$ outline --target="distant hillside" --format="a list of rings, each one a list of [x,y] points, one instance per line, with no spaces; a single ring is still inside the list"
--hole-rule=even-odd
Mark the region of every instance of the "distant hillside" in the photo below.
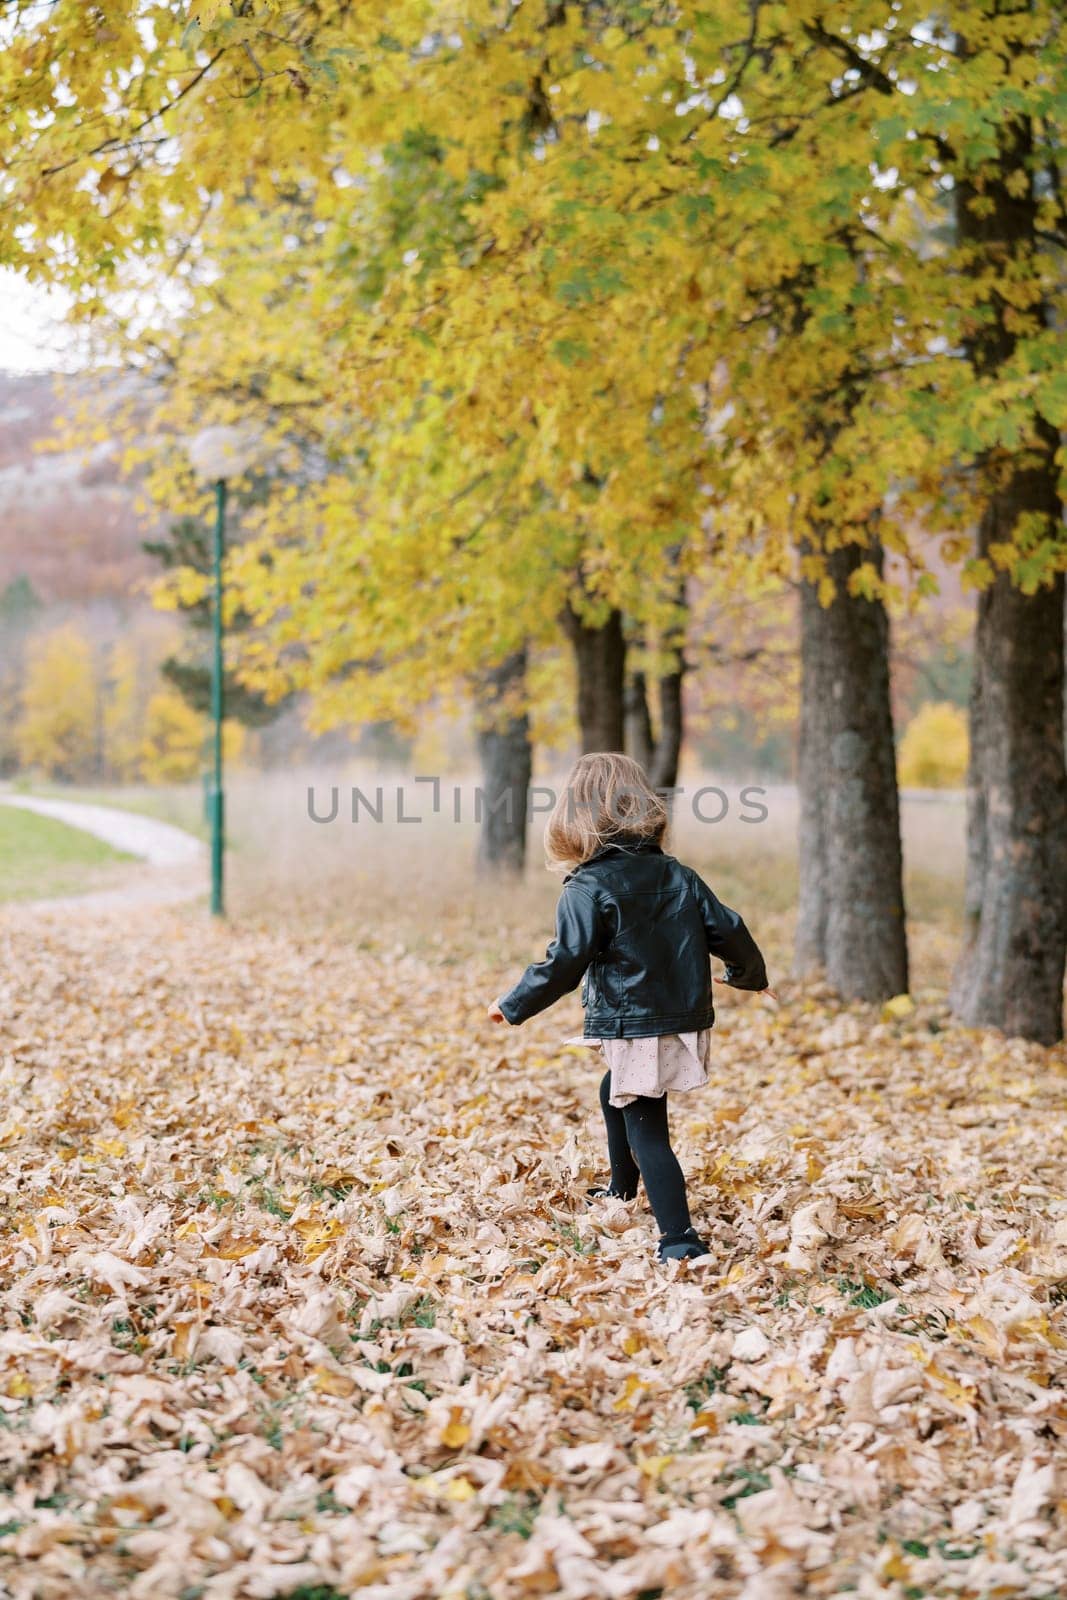
[[[135,510],[136,484],[120,478],[113,447],[105,442],[85,452],[45,453],[41,449],[55,434],[57,421],[70,404],[57,393],[56,382],[75,383],[105,410],[109,388],[122,381],[113,376],[57,380],[46,374],[24,375],[0,372],[0,593],[17,577],[27,578],[46,605],[129,598],[140,580],[153,575],[154,564],[139,548],[149,529]]]

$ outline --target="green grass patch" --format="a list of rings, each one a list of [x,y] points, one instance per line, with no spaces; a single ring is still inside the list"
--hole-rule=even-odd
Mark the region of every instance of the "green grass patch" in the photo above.
[[[726,1482],[736,1485],[722,1501],[722,1506],[728,1510],[733,1508],[739,1500],[767,1489],[771,1487],[771,1480],[767,1473],[755,1467],[739,1466],[728,1470],[724,1477]]]
[[[841,1294],[849,1300],[850,1304],[859,1309],[872,1309],[886,1302],[893,1297],[886,1291],[866,1280],[858,1281],[840,1278],[837,1285]]]
[[[51,818],[0,803],[0,901],[25,901],[86,892],[109,886],[122,879],[124,866],[135,858],[86,833]]]
[[[349,1600],[347,1591],[343,1592],[328,1584],[304,1584],[282,1595],[280,1600]]]
[[[497,1506],[489,1516],[488,1525],[498,1533],[517,1533],[524,1540],[531,1537],[540,1508],[540,1502],[532,1493],[509,1496]]]

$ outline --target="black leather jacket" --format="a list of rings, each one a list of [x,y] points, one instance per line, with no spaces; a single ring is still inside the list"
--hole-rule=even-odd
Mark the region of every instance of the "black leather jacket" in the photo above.
[[[498,1004],[510,1024],[522,1023],[554,1003],[584,979],[585,1037],[641,1037],[705,1029],[714,1023],[709,953],[726,962],[726,982],[741,989],[760,990],[768,985],[763,957],[739,914],[722,904],[694,870],[680,863],[651,840],[621,836],[566,876],[556,915],[556,934],[542,961],[531,965]]]

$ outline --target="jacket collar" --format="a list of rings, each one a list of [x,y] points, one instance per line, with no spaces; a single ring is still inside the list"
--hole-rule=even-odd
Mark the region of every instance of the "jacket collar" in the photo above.
[[[654,838],[630,833],[620,833],[594,853],[583,865],[587,865],[613,854],[654,853],[663,854],[661,845]]]

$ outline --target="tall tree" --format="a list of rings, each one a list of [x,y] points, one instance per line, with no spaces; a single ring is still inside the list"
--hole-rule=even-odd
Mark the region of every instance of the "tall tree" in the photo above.
[[[649,701],[649,685],[645,670],[636,669],[628,675],[624,697],[625,748],[645,770],[653,787],[667,789],[676,785],[684,726],[683,688],[684,662],[661,674],[655,680],[658,697],[658,728],[654,730]]]
[[[590,621],[569,600],[561,615],[563,630],[573,650],[577,669],[578,697],[577,708],[582,752],[623,751],[625,744],[624,711],[625,660],[626,651],[622,614],[616,607],[609,607],[604,618]]]
[[[684,717],[683,682],[687,666],[685,650],[691,620],[687,577],[676,580],[673,613],[667,608],[659,627],[660,638],[652,638],[649,629],[635,628],[635,643],[646,647],[640,654],[631,647],[623,700],[626,751],[642,765],[654,788],[668,790],[676,785],[685,725]],[[654,687],[656,716],[654,725],[649,689]],[[682,557],[681,549],[673,554],[676,561]]]
[[[979,596],[972,699],[965,943],[952,992],[956,1011],[968,1024],[993,1023],[1009,1032],[1051,1043],[1062,1037],[1067,918],[1067,783],[1064,741],[1064,582],[1059,429],[1039,409],[1016,436],[986,444],[974,463],[984,503],[977,533],[977,557],[991,577]],[[1039,335],[1051,316],[1034,263],[1040,257],[1042,234],[1038,185],[1042,163],[1033,113],[1008,116],[996,127],[994,151],[980,163],[962,163],[956,187],[956,218],[960,247],[976,288],[975,313],[967,339],[967,356],[982,389],[1010,380],[1024,337]],[[1019,60],[1025,45],[1015,28],[1003,38],[1010,58]]]
[[[833,598],[824,605],[816,582],[801,579],[801,703],[799,733],[799,893],[795,961],[799,973],[822,968],[838,990],[849,996],[876,1000],[908,990],[898,798],[889,692],[888,621],[883,602],[850,593],[851,576],[868,560],[881,572],[882,551],[847,543],[826,556],[827,573],[834,586]]]
[[[532,758],[526,682],[527,652],[519,649],[498,666],[488,670],[479,680],[475,719],[482,774],[481,796],[482,812],[478,854],[478,868],[487,875],[521,875],[526,862],[526,838]]]

